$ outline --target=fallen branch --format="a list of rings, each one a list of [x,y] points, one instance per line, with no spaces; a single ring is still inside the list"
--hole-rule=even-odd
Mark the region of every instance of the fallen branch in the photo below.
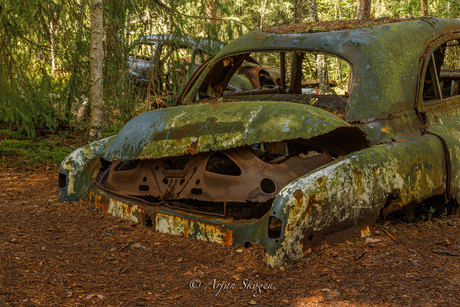
[[[66,146],[70,147],[71,149],[75,150],[75,147],[68,144],[63,141],[56,138],[51,138],[65,145]]]
[[[433,253],[441,254],[445,254],[451,256],[458,256],[456,257],[460,256],[460,254],[444,250],[437,250],[432,252],[435,252]]]

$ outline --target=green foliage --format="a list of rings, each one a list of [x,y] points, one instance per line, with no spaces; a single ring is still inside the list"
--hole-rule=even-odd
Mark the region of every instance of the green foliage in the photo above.
[[[428,211],[428,221],[431,221],[433,213],[434,214],[436,210],[436,209],[432,207],[430,207]]]
[[[70,125],[77,109],[90,95],[90,0],[50,0],[17,0],[13,1],[3,1],[0,5],[0,86],[2,94],[0,100],[0,123],[6,123],[11,128],[35,138],[37,129],[55,129],[62,125]],[[234,0],[230,1],[202,0],[174,0],[168,1],[132,0],[104,1],[105,58],[104,63],[104,106],[106,113],[106,126],[109,131],[114,130],[144,109],[174,105],[174,96],[167,98],[160,93],[152,93],[134,86],[127,79],[128,70],[127,63],[129,46],[138,37],[149,34],[172,34],[210,39],[226,43],[250,31],[264,27],[293,22],[293,0]],[[388,17],[420,17],[420,0],[373,0],[371,14],[373,18]],[[329,0],[317,0],[319,20],[352,19],[356,17],[356,0],[333,1]],[[430,16],[455,17],[460,16],[460,3],[450,0],[429,1],[429,12]],[[303,20],[308,21],[308,7],[304,0]],[[328,59],[330,70],[335,72],[338,64]],[[172,86],[176,97],[183,86]],[[347,77],[335,74],[334,77],[339,83]]]

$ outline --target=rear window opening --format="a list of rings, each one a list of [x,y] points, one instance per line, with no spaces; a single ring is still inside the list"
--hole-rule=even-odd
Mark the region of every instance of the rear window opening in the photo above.
[[[448,98],[460,95],[460,43],[458,39],[454,39],[447,42],[438,47],[430,57],[428,62],[428,66],[425,73],[425,78],[423,86],[423,101],[426,103],[431,103]]]
[[[258,52],[248,53],[227,57],[216,63],[207,74],[198,89],[195,101],[202,103],[210,103],[240,100],[264,100],[264,95],[268,95],[271,101],[288,101],[307,104],[325,109],[339,117],[343,117],[351,87],[352,68],[347,61],[335,56],[312,52],[274,51],[276,52]]]

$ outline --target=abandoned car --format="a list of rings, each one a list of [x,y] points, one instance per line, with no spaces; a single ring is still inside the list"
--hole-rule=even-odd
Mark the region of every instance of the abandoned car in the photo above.
[[[386,19],[371,21],[340,21],[286,25],[252,32],[230,43],[211,60],[196,71],[179,98],[178,106],[144,113],[130,120],[117,135],[92,143],[73,152],[62,162],[59,177],[60,202],[88,199],[110,214],[152,227],[160,232],[229,245],[258,243],[266,249],[266,262],[273,268],[294,261],[323,244],[371,234],[375,220],[434,197],[455,202],[460,196],[460,19],[422,18],[399,20]],[[228,84],[233,77],[242,74],[250,56],[262,63],[267,71],[279,71],[279,76],[263,73],[257,86],[247,90],[236,90]],[[329,78],[335,81],[334,93],[302,94],[308,82],[316,79],[316,57],[324,56]]]
[[[214,41],[202,39],[202,40],[166,34],[156,34],[143,36],[137,39],[128,47],[129,51],[128,63],[129,69],[129,77],[132,82],[139,86],[144,87],[153,92],[172,92],[180,86],[184,86],[186,82],[197,68],[208,58],[219,51],[224,46]]]

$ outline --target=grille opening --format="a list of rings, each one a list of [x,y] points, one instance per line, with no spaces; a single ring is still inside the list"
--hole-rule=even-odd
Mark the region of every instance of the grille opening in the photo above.
[[[202,193],[202,189],[197,188],[193,188],[192,190],[191,188],[191,194],[196,195],[201,195]]]
[[[201,201],[190,199],[183,199],[175,201],[171,201],[167,202],[167,206],[171,208],[183,209],[185,211],[192,210],[196,213],[197,211],[203,214],[209,214],[223,216],[237,220],[243,220],[260,219],[269,211],[272,205],[273,198],[268,201],[263,203],[249,202],[223,202]],[[156,205],[160,205],[162,204],[160,199],[152,196],[141,196],[137,195],[136,197]],[[281,228],[281,219],[279,223]]]
[[[164,184],[168,184],[169,182],[170,181],[166,178],[162,178],[164,179],[162,180]]]
[[[192,155],[186,154],[188,155],[184,155],[173,157],[168,157],[163,159],[163,163],[165,171],[166,170],[183,170],[188,162],[192,159]]]
[[[144,177],[143,180],[143,182],[146,182],[147,181],[147,177]]]
[[[181,179],[180,181],[180,185],[183,185],[185,181],[185,179]]]
[[[275,192],[276,190],[276,185],[271,179],[265,178],[261,181],[260,186],[261,188],[264,193],[271,194]]]
[[[66,186],[67,176],[65,174],[61,173],[59,173],[59,188],[65,188]]]
[[[139,185],[139,190],[142,191],[149,191],[149,186],[147,185]]]
[[[268,237],[271,239],[278,239],[281,235],[282,222],[281,219],[277,218],[278,217],[271,216],[269,219],[268,233]]]
[[[119,164],[116,167],[114,171],[122,171],[131,170],[136,169],[140,161],[138,160],[126,160],[128,161],[123,161]]]
[[[219,152],[214,152],[209,158],[206,164],[205,169],[206,171],[219,174],[233,176],[241,176],[241,170],[235,162],[223,153]]]

